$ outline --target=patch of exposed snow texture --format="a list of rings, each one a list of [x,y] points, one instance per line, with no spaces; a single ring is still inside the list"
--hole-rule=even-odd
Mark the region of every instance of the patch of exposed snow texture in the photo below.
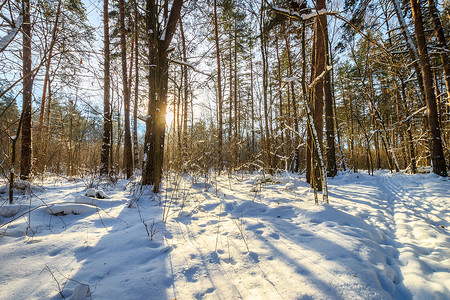
[[[0,207],[0,216],[6,218],[8,218],[14,216],[20,212],[20,211],[24,211],[27,207],[26,205],[18,205],[14,204],[10,205],[5,204]]]
[[[93,188],[88,188],[86,191],[85,195],[89,197],[91,197],[95,198],[96,196],[96,190]]]
[[[123,179],[114,185],[101,182],[95,193],[101,190],[108,195],[107,199],[89,198],[82,181],[55,177],[44,180],[41,189],[33,189],[33,196],[17,193],[11,207],[3,197],[0,203],[0,266],[0,299],[62,299],[60,292],[68,299],[363,299],[448,299],[450,283],[450,209],[450,181],[433,174],[410,175],[379,170],[375,175],[343,173],[328,181],[330,205],[314,205],[314,195],[303,177],[288,173],[273,176],[258,174],[227,176],[210,174],[206,177],[172,176],[163,182],[161,195],[154,195],[149,187],[139,187],[137,178],[133,185]]]
[[[73,291],[73,293],[71,297],[71,300],[81,300],[88,299],[88,296],[89,298],[91,293],[90,288],[91,287],[87,284],[78,283],[75,287]]]

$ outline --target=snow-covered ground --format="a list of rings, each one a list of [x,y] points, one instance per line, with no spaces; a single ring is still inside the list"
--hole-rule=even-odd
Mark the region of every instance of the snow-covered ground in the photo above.
[[[165,181],[163,192],[157,196],[123,179],[116,184],[102,184],[94,190],[86,190],[86,182],[55,177],[36,182],[31,189],[20,194],[12,207],[2,201],[0,211],[0,299],[90,299],[235,299],[450,299],[450,181],[432,174],[410,175],[381,171],[374,175],[342,173],[329,181],[330,204],[314,205],[314,196],[304,179],[293,174],[276,175],[273,179],[256,174],[248,175],[197,177],[171,175]],[[0,188],[0,196],[6,200],[6,189]]]

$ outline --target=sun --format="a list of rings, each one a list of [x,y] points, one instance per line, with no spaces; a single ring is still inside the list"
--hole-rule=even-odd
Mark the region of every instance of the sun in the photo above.
[[[172,105],[167,107],[166,118],[166,127],[170,127],[173,126],[174,117],[174,113]]]

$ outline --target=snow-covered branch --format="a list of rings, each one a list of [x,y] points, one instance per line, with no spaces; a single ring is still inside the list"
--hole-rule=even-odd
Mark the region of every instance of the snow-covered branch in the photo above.
[[[404,120],[403,119],[403,123],[405,123],[409,121],[410,121],[411,118],[418,114],[427,109],[427,108],[428,107],[424,106],[413,113]]]
[[[294,81],[298,82],[301,80],[298,77],[294,76],[290,77],[286,77],[282,79],[283,82],[288,83],[294,82]]]
[[[302,21],[306,21],[321,15],[336,15],[340,13],[337,11],[327,11],[326,9],[322,9],[308,14],[301,14],[301,15],[297,12],[282,8],[278,7],[270,7],[276,12]]]
[[[314,87],[317,83],[320,80],[325,76],[327,72],[331,71],[333,67],[331,66],[326,66],[324,71],[320,74],[308,85],[308,89],[310,89]],[[296,77],[297,76],[294,76],[290,77],[286,77],[281,80],[286,83],[296,82],[300,82],[300,78]]]
[[[326,66],[325,70],[318,76],[314,79],[314,82],[313,80],[309,86],[308,84],[308,88],[310,89],[314,87],[320,79],[322,79],[326,74],[328,72],[331,70],[332,70],[332,66]]]
[[[15,23],[14,21],[15,27],[10,30],[7,35],[0,39],[0,52],[3,52],[6,48],[12,41],[15,37],[20,29],[21,25],[22,27],[23,20],[22,16],[19,16],[18,20]]]
[[[207,73],[196,69],[195,66],[185,61],[173,59],[170,59],[171,62],[181,65],[186,66],[190,68],[194,71],[210,77],[212,75]]]
[[[321,9],[321,10],[313,12],[309,14],[302,14],[301,17],[303,21],[307,21],[308,20],[316,17],[322,15],[335,15],[340,13],[337,11],[328,11],[325,9]]]

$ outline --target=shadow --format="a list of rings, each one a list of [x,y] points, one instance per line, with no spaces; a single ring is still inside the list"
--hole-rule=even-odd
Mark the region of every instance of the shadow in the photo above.
[[[378,255],[386,251],[372,239],[371,226],[365,222],[347,213],[330,206],[324,206],[322,211],[308,214],[312,217],[308,221],[312,230],[300,229],[294,221],[299,221],[290,213],[277,215],[273,213],[277,208],[271,209],[265,204],[253,202],[254,210],[262,212],[258,217],[247,215],[238,208],[233,210],[246,218],[246,230],[252,231],[256,228],[266,228],[269,233],[262,235],[254,235],[254,238],[263,244],[262,249],[267,248],[273,255],[293,268],[298,275],[302,276],[307,284],[335,299],[361,298],[368,299],[410,299],[411,295],[407,291],[402,281],[403,279],[398,267],[390,265],[392,259],[388,254]],[[341,287],[346,285],[350,285],[358,290],[367,291],[366,295],[353,294],[350,290]],[[251,251],[250,256],[256,264],[268,258],[261,255],[255,256]],[[307,291],[303,291],[305,299],[315,296]],[[331,273],[325,268],[320,267],[331,265]],[[372,266],[384,266],[380,270]],[[340,229],[330,234],[328,234],[334,229]]]
[[[173,279],[167,277],[165,262],[172,248],[164,244],[163,237],[165,230],[165,224],[161,221],[155,222],[162,219],[162,207],[158,207],[158,201],[153,199],[150,193],[143,195],[137,204],[130,208],[125,204],[115,207],[121,212],[113,218],[91,220],[99,230],[104,233],[99,240],[92,243],[86,242],[72,251],[80,267],[75,274],[71,276],[65,288],[66,298],[79,282],[86,283],[90,285],[92,299],[166,299],[166,289]],[[131,199],[129,193],[122,192],[121,195],[111,195],[112,198],[123,196],[127,200]]]
[[[162,221],[162,209],[149,191],[144,193],[136,206],[128,208],[127,202],[132,198],[123,181],[109,191],[110,201],[106,199],[96,202],[97,206],[90,206],[91,210],[71,214],[54,216],[48,213],[45,206],[32,212],[31,222],[26,218],[19,219],[11,227],[12,232],[20,230],[22,235],[0,237],[0,247],[4,244],[15,247],[17,260],[12,261],[11,272],[4,267],[0,273],[0,280],[7,278],[14,278],[14,282],[7,286],[8,295],[0,294],[2,300],[4,295],[11,299],[25,298],[48,299],[69,299],[79,295],[74,295],[74,291],[83,291],[79,287],[89,286],[91,299],[166,299],[166,290],[173,282],[173,277],[168,277],[165,263],[170,252],[173,248],[166,245],[164,240],[165,225]],[[71,186],[74,191],[67,187],[61,189],[60,200],[73,203],[77,197],[83,196],[83,185]],[[56,197],[58,187],[48,190],[41,197]],[[23,230],[31,224],[32,230],[28,229],[29,236],[23,236]],[[84,203],[79,206],[89,206]]]

